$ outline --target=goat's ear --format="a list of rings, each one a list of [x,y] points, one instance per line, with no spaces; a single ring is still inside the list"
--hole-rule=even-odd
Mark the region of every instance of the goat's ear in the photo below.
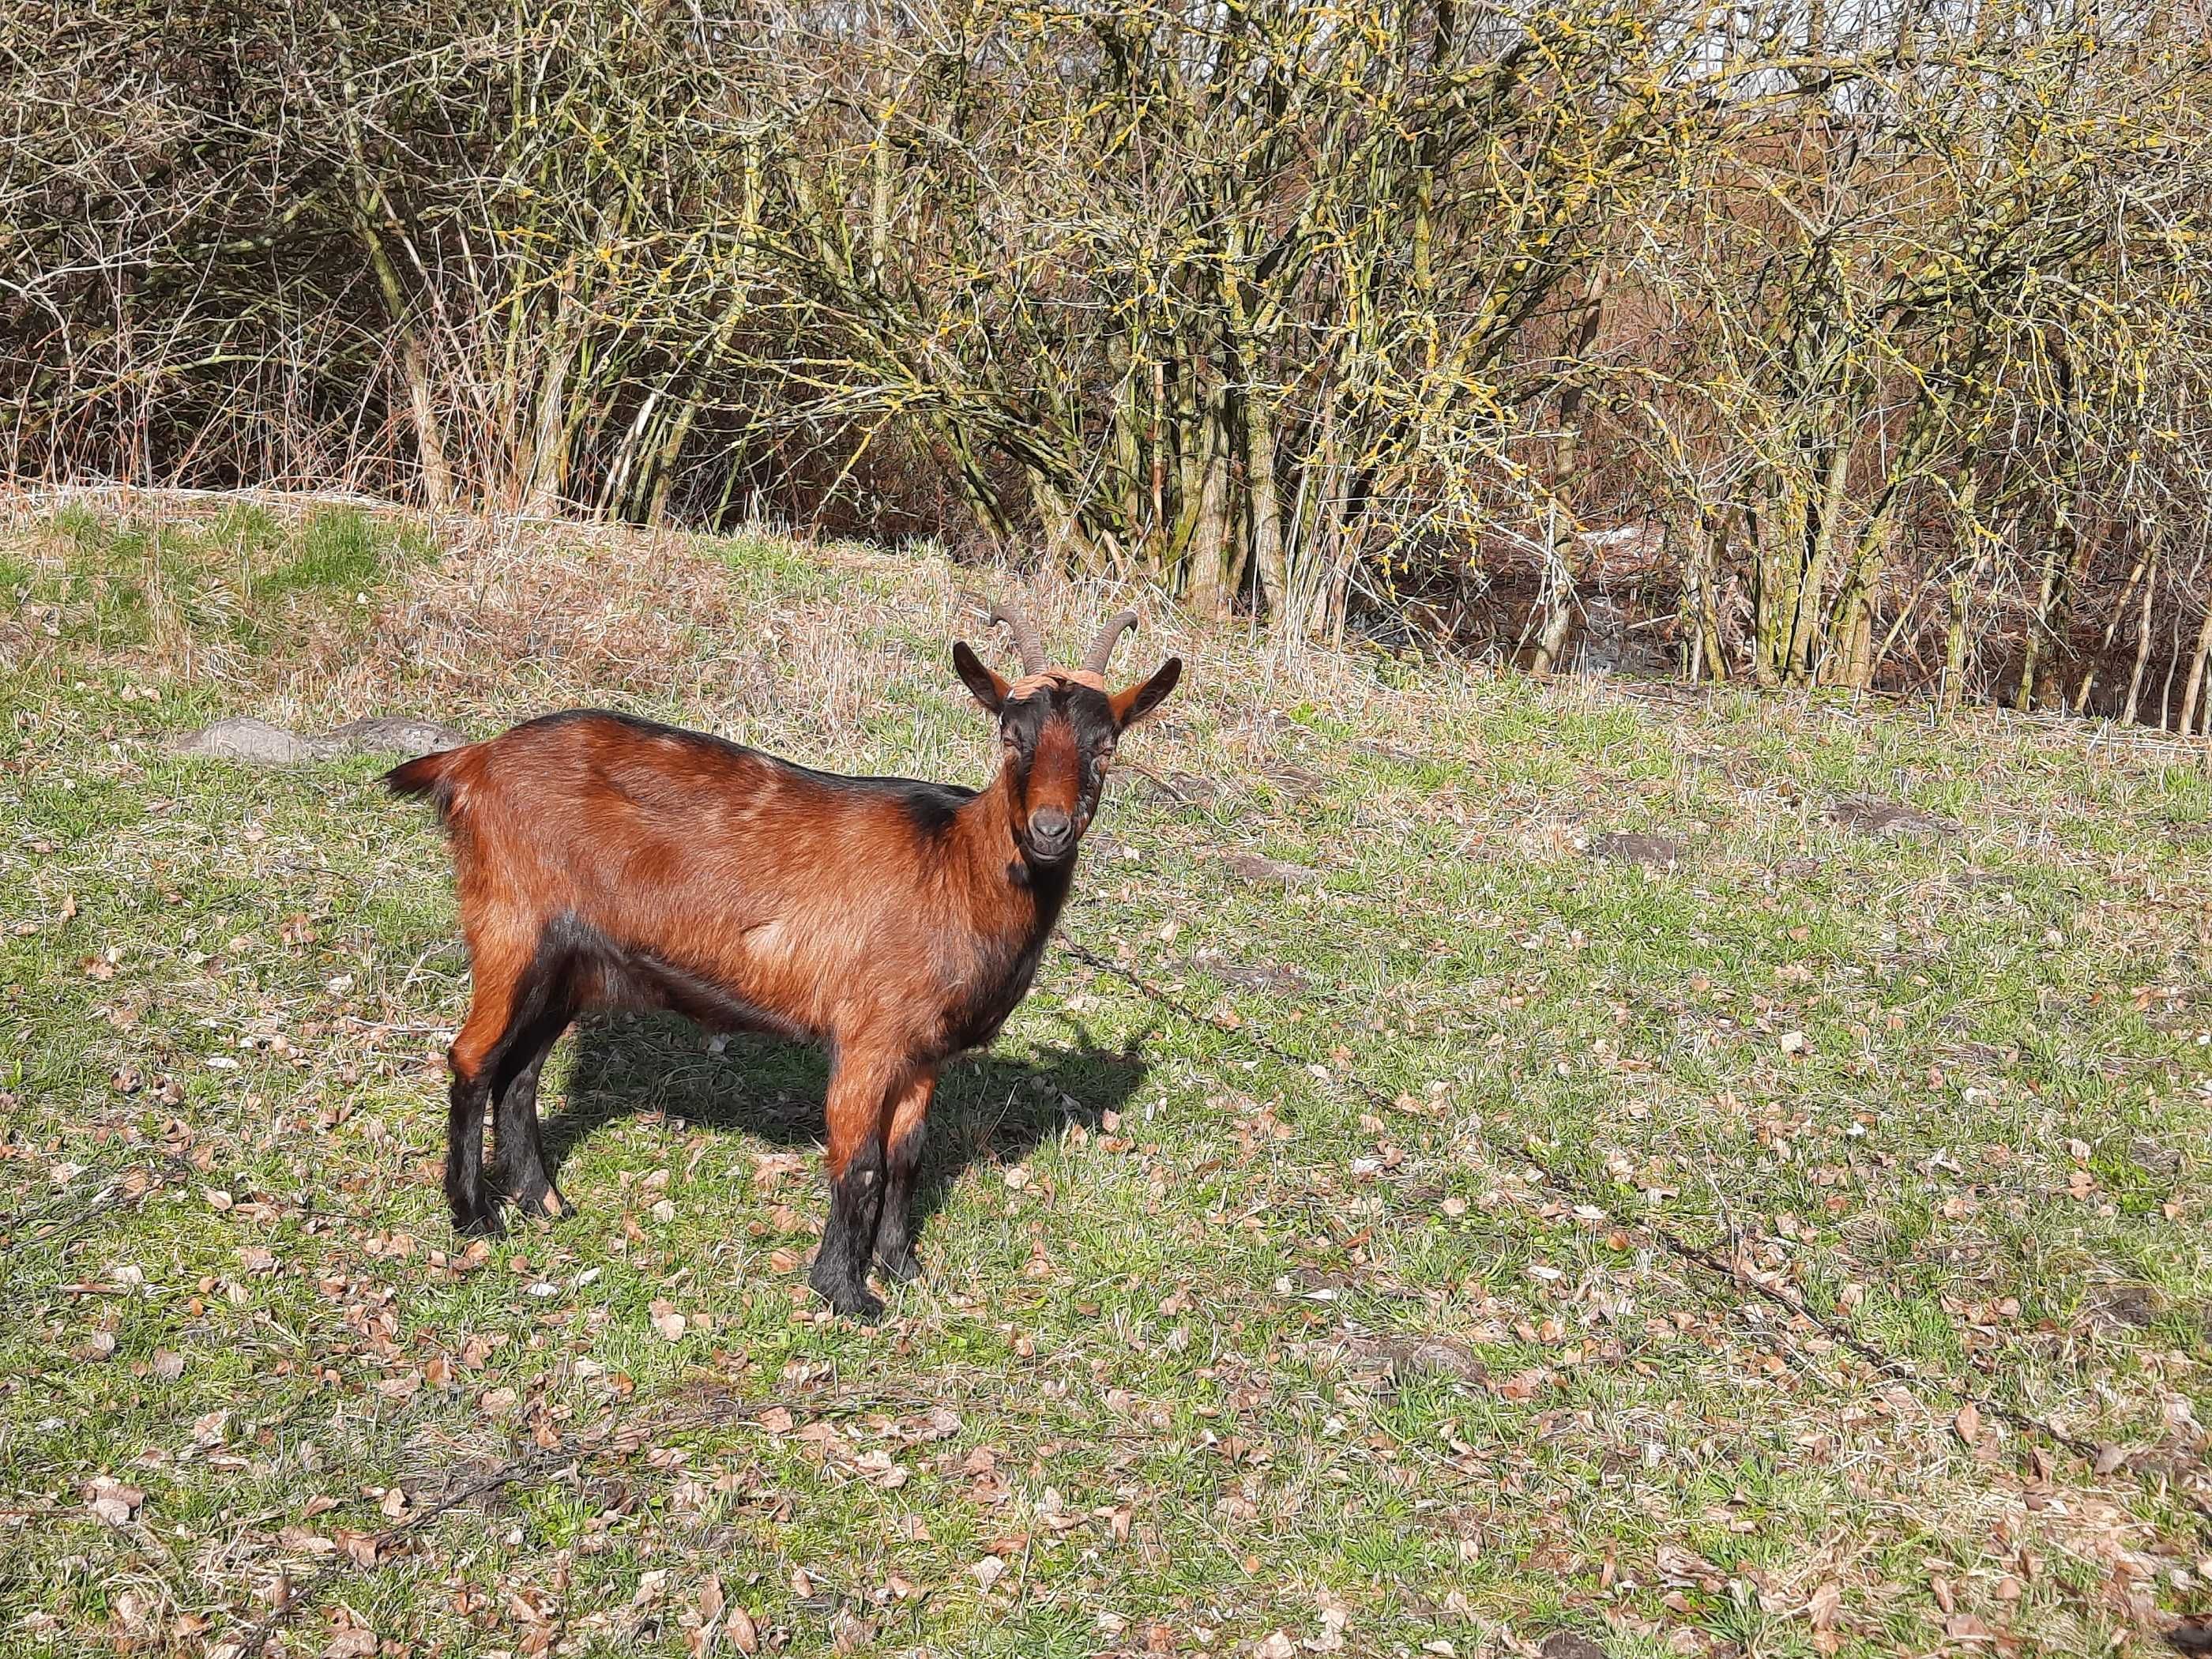
[[[1008,688],[1006,681],[981,660],[966,641],[956,641],[952,648],[953,663],[957,673],[980,704],[994,716],[1000,714],[1003,707]]]
[[[1144,718],[1168,696],[1177,684],[1182,666],[1180,658],[1170,658],[1148,678],[1113,695],[1109,701],[1117,726],[1124,728]]]

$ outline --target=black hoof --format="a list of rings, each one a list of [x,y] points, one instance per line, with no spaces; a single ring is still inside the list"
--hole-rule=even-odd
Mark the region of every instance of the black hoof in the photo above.
[[[911,1283],[921,1278],[921,1269],[915,1254],[910,1249],[894,1255],[878,1256],[878,1269],[887,1281],[902,1284]]]
[[[865,1283],[841,1281],[816,1276],[810,1278],[810,1285],[835,1311],[866,1322],[872,1322],[880,1318],[884,1310],[884,1304],[867,1289]]]
[[[486,1204],[472,1213],[456,1215],[454,1220],[455,1231],[459,1237],[473,1239],[496,1238],[503,1234],[504,1229],[495,1205]]]
[[[822,1292],[835,1311],[864,1323],[876,1323],[884,1315],[886,1304],[863,1286],[857,1289],[848,1288],[838,1296]]]

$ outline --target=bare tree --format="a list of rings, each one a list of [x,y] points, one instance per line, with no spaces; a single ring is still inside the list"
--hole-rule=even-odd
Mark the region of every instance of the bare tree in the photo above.
[[[1249,608],[1286,639],[1402,624],[1547,670],[1572,661],[1586,609],[1601,590],[1671,628],[1688,672],[1773,685],[1891,686],[2203,726],[2212,639],[2209,68],[2200,16],[2156,0],[1885,0],[1844,9],[1789,0],[1559,0],[1542,8],[1340,0],[920,0],[898,9],[756,0],[737,9],[639,0],[433,0],[184,10],[130,0],[0,0],[0,215],[17,245],[0,282],[0,430],[15,473],[197,482],[339,482],[447,503],[724,524],[768,501],[793,518],[967,533],[1167,586],[1203,613]]]

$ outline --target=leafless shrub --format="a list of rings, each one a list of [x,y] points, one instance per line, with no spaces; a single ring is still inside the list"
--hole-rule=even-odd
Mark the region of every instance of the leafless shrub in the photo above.
[[[337,0],[317,8],[152,7],[134,0],[0,0],[9,115],[0,138],[0,214],[19,246],[0,283],[0,452],[19,479],[334,486],[461,507],[722,527],[761,516],[1034,551],[1064,570],[1154,584],[1205,615],[1249,605],[1283,641],[1369,625],[1557,667],[1594,617],[1661,621],[1686,674],[2086,708],[2199,729],[2212,624],[2207,19],[2163,0],[1884,0],[1850,9],[1786,0],[1720,10],[1674,0],[1565,0],[1473,9],[1439,0],[920,1],[897,9],[767,0],[735,9],[648,0]]]

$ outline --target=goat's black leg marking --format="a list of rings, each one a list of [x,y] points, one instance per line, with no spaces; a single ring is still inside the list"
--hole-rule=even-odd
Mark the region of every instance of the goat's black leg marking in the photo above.
[[[525,1032],[505,1059],[516,1063],[498,1091],[495,1112],[493,1151],[487,1178],[490,1188],[525,1212],[556,1217],[569,1213],[570,1206],[554,1185],[545,1165],[537,1103],[538,1079],[544,1065],[568,1021],[565,1012],[557,1018],[549,1014]]]
[[[919,1276],[920,1270],[913,1252],[915,1186],[924,1150],[926,1122],[937,1079],[934,1067],[921,1071],[892,1100],[882,1130],[886,1168],[885,1192],[874,1242],[875,1255],[887,1280],[908,1283]]]
[[[501,1230],[496,1205],[486,1190],[482,1177],[483,1129],[490,1095],[484,1071],[470,1075],[457,1070],[450,1088],[448,1139],[444,1187],[456,1231],[465,1237],[495,1237]]]
[[[536,1101],[538,1079],[545,1058],[574,1014],[573,981],[577,950],[573,927],[557,920],[544,929],[511,1000],[507,1018],[484,1063],[493,1110],[493,1149],[487,1176],[494,1202],[504,1196],[528,1212],[558,1216],[567,1209],[545,1169]]]
[[[507,947],[506,939],[475,941],[474,988],[471,1011],[448,1054],[453,1071],[445,1188],[458,1233],[485,1237],[501,1231],[496,1204],[501,1188],[540,1200],[548,1190],[537,1133],[535,1093],[538,1068],[569,1018],[569,980],[573,944],[559,922],[545,929],[526,957]],[[486,1119],[496,1103],[500,1114],[494,1166],[488,1182],[483,1153]]]
[[[924,1151],[925,1131],[918,1121],[887,1149],[888,1169],[881,1212],[875,1237],[875,1254],[881,1270],[888,1279],[905,1283],[919,1278],[920,1267],[914,1253],[914,1191]]]
[[[810,1277],[811,1285],[836,1311],[872,1321],[884,1311],[883,1302],[868,1290],[866,1281],[884,1196],[884,1161],[881,1144],[872,1136],[863,1141],[841,1170],[830,1178],[830,1212]]]

